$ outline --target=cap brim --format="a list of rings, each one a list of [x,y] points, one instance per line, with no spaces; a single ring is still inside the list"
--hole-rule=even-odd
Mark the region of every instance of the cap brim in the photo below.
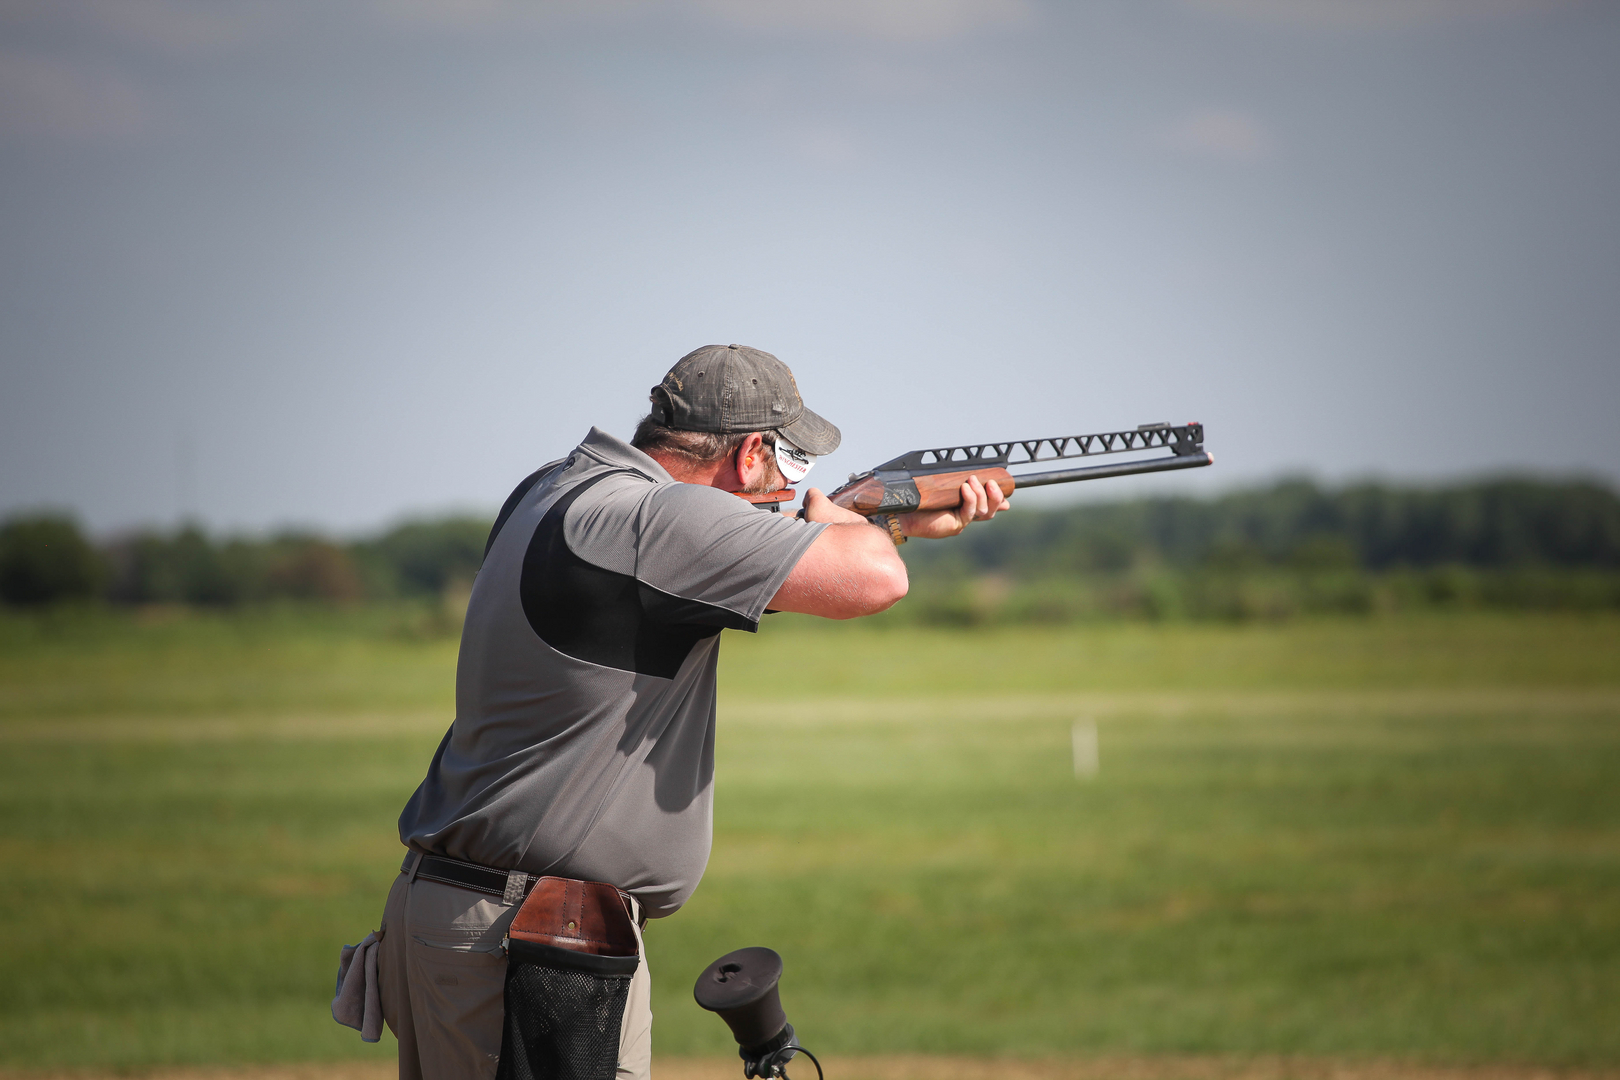
[[[798,419],[777,429],[799,448],[818,457],[830,454],[841,444],[841,434],[838,428],[806,407]]]

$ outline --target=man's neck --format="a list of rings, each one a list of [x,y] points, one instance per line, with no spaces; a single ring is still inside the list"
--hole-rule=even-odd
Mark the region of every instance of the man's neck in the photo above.
[[[728,459],[705,463],[696,462],[686,456],[647,450],[647,455],[657,462],[678,482],[716,487],[728,491],[740,490],[741,481],[737,474],[733,463]]]

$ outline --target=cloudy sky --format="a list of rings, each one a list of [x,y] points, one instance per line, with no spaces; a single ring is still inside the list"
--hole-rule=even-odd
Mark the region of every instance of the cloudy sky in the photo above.
[[[1620,395],[1620,4],[1528,0],[0,0],[0,511],[65,506],[100,531],[194,514],[216,528],[371,528],[412,512],[495,506],[516,480],[597,425],[627,435],[660,374],[685,351],[708,342],[756,344],[792,364],[810,404],[845,429],[845,446],[812,476],[822,483],[917,445],[1088,432],[1159,420],[1206,422],[1216,469],[1112,484],[1106,491],[1214,490],[1290,472],[1429,480],[1508,469],[1620,477],[1613,418]]]

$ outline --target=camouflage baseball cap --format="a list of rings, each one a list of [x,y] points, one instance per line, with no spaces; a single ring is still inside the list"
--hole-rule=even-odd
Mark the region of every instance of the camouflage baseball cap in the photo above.
[[[776,431],[807,453],[820,456],[833,452],[842,439],[838,428],[804,406],[790,369],[773,355],[754,348],[734,344],[705,346],[684,356],[649,393],[656,421],[675,429],[731,434],[758,431]]]

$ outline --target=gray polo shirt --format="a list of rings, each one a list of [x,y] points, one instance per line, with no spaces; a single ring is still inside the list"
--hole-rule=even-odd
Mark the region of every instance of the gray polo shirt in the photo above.
[[[594,427],[580,447],[509,500],[471,594],[457,663],[457,715],[399,821],[401,839],[411,848],[497,868],[609,882],[634,894],[654,918],[672,913],[693,893],[705,867],[711,845],[717,656],[721,628],[755,631],[768,603],[823,527],[768,513],[716,488],[675,482],[657,461]]]

